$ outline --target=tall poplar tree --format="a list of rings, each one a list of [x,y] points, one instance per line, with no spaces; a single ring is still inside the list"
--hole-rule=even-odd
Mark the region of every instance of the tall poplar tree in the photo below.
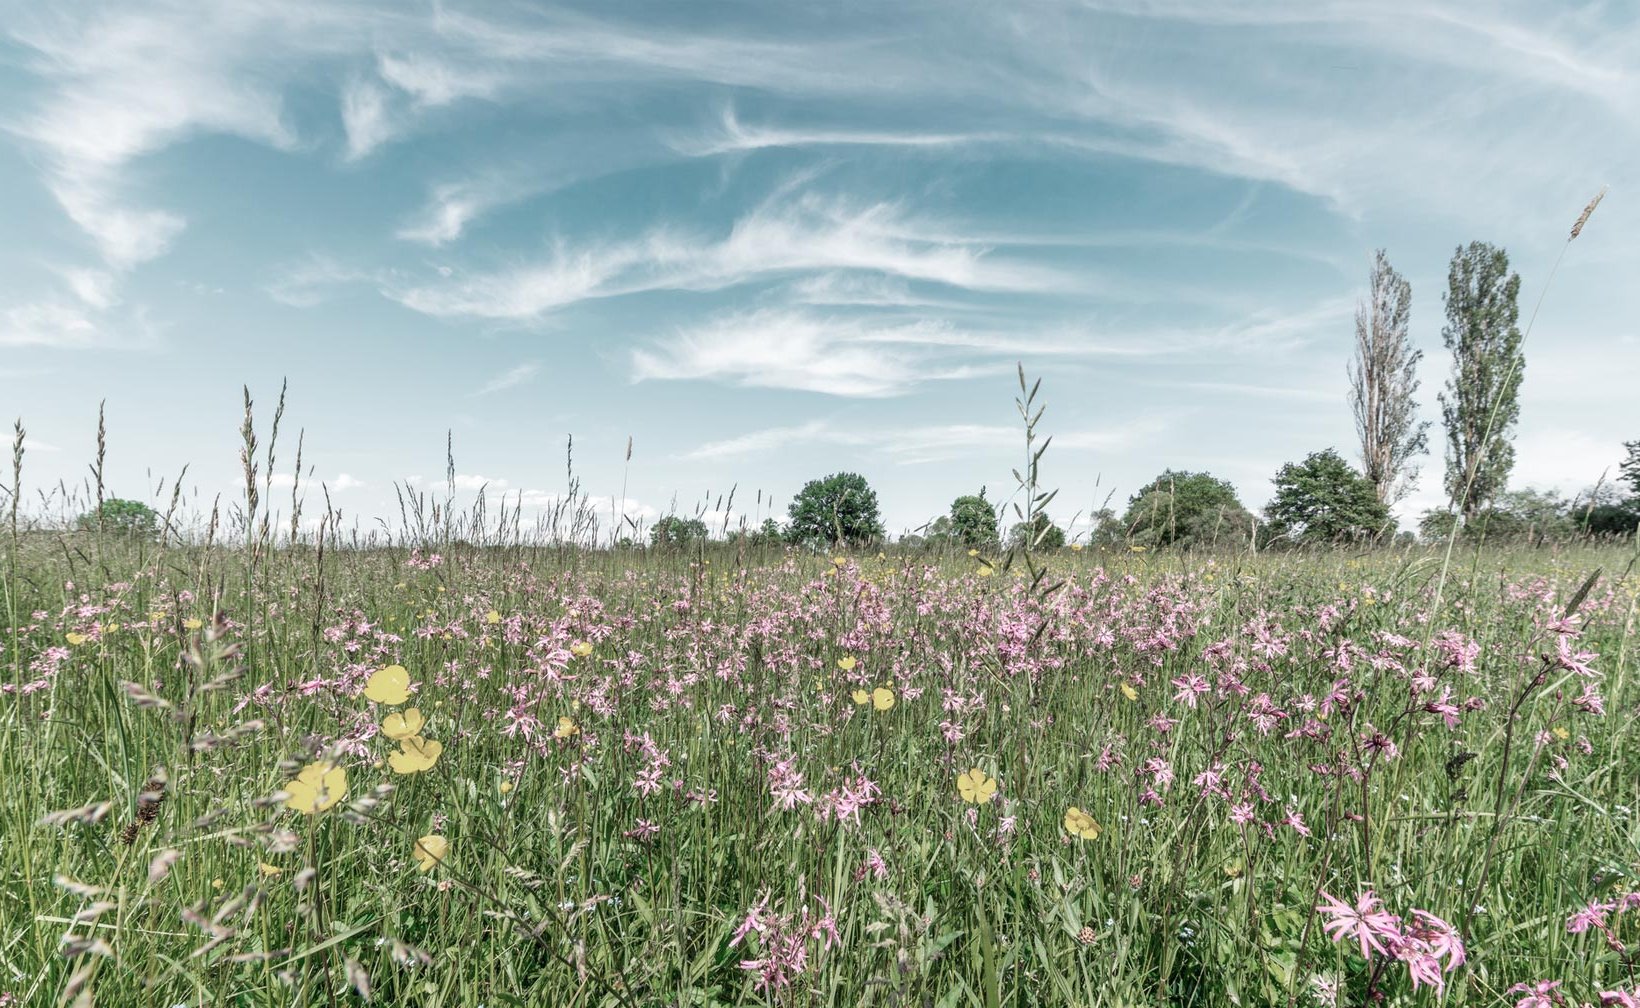
[[[1414,395],[1420,385],[1415,371],[1423,353],[1412,346],[1408,333],[1411,295],[1409,283],[1389,265],[1385,251],[1379,249],[1370,271],[1368,300],[1358,305],[1355,322],[1356,354],[1348,369],[1351,386],[1351,402],[1361,448],[1362,474],[1371,483],[1378,502],[1393,506],[1409,492],[1418,470],[1410,461],[1427,450],[1427,421],[1419,422]]]
[[[1456,249],[1449,268],[1449,287],[1444,299],[1447,322],[1442,331],[1444,345],[1453,355],[1452,373],[1440,398],[1447,435],[1445,486],[1453,505],[1469,521],[1504,489],[1515,458],[1511,437],[1519,412],[1518,398],[1524,367],[1518,316],[1519,275],[1510,273],[1506,251],[1481,241]]]

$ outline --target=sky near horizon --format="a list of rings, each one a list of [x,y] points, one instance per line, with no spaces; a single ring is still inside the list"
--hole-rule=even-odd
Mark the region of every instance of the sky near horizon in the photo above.
[[[754,520],[784,506],[806,479],[849,469],[871,480],[892,533],[918,527],[982,484],[1006,499],[1023,447],[1014,403],[1016,361],[1043,383],[1044,483],[1062,488],[1054,517],[1115,505],[1165,468],[1212,471],[1260,506],[1280,465],[1329,446],[1357,456],[1344,372],[1373,250],[1382,246],[1412,285],[1412,325],[1433,449],[1403,517],[1443,501],[1438,391],[1449,371],[1440,336],[1447,259],[1471,239],[1504,245],[1521,277],[1521,323],[1545,300],[1529,336],[1513,485],[1575,492],[1597,481],[1640,431],[1640,210],[1640,8],[1628,3],[1125,0],[1008,3],[787,3],[53,2],[0,2],[0,414],[28,428],[25,494],[83,480],[106,399],[111,492],[141,499],[184,466],[196,503],[237,486],[242,384],[252,391],[264,437],[282,379],[290,382],[278,467],[288,472],[300,428],[304,465],[350,518],[398,520],[395,483],[438,491],[449,433],[462,494],[482,485],[541,508],[564,492],[566,437],[584,490],[645,520],[711,503],[735,486],[734,511]],[[1602,185],[1612,189],[1579,240],[1566,246],[1568,227]]]

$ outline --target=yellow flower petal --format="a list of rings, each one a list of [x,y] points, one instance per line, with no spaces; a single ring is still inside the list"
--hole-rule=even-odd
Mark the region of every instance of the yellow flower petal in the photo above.
[[[1090,840],[1096,839],[1101,834],[1101,827],[1092,816],[1072,805],[1067,809],[1063,821],[1064,829],[1074,837]]]
[[[871,696],[865,689],[857,689],[852,692],[851,697],[854,703],[858,705],[865,705],[871,701]]]
[[[347,786],[346,773],[344,769],[331,763],[321,761],[308,764],[303,767],[296,778],[286,784],[284,789],[289,795],[286,802],[287,807],[299,812],[310,815],[326,810],[335,805],[345,795]]]
[[[853,670],[858,665],[858,661],[853,655],[847,655],[837,660],[837,667],[842,670],[847,671]]]
[[[580,733],[580,729],[574,720],[566,716],[560,716],[553,732],[554,738],[567,739]]]
[[[407,670],[401,665],[393,664],[373,673],[367,682],[364,692],[365,697],[377,703],[388,705],[397,705],[405,702],[409,696],[409,678]]]
[[[492,609],[486,613],[485,622],[491,625],[498,624],[501,620],[501,614],[496,610]]]
[[[1120,690],[1125,698],[1130,701],[1135,701],[1138,697],[1137,692],[1130,683],[1124,682],[1120,685]]]
[[[389,755],[388,762],[394,772],[407,775],[426,771],[434,766],[442,752],[442,743],[436,740],[426,739],[419,736],[412,736],[401,741],[399,750]]]
[[[66,642],[71,646],[79,646],[85,643],[89,638],[85,635],[75,632],[70,632],[65,635]]]
[[[997,782],[978,767],[958,775],[957,784],[959,795],[963,800],[972,804],[985,804],[992,800],[997,789]]]
[[[887,711],[895,705],[896,697],[892,690],[884,687],[878,687],[872,691],[871,698],[874,708],[879,711]]]
[[[590,642],[584,641],[576,641],[571,646],[569,650],[575,657],[585,657],[591,654],[593,650],[593,646]]]
[[[261,875],[265,877],[272,877],[282,874],[282,869],[266,862],[260,862],[258,867]]]
[[[448,854],[449,844],[446,838],[437,834],[432,834],[419,838],[414,844],[413,855],[419,866],[419,870],[423,872],[429,871],[443,861]]]
[[[396,740],[407,738],[419,734],[426,722],[418,708],[412,707],[402,712],[396,712],[388,715],[381,724],[382,733],[389,738]]]

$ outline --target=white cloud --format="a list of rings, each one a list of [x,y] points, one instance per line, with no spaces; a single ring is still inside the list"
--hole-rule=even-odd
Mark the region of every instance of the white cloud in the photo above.
[[[490,274],[457,274],[449,282],[387,289],[387,295],[413,309],[434,316],[519,320],[533,318],[580,301],[654,290],[717,290],[737,286],[769,275],[805,271],[859,270],[976,291],[1051,291],[1070,281],[1047,267],[991,256],[985,247],[945,236],[949,230],[907,218],[894,203],[878,203],[859,207],[814,197],[764,203],[739,219],[726,237],[713,239],[657,229],[636,240],[573,250],[561,242],[549,261]]]
[[[293,307],[306,308],[321,304],[339,288],[359,282],[375,282],[379,280],[379,274],[346,266],[327,256],[315,254],[282,270],[264,287],[264,291],[276,301]]]
[[[14,130],[44,152],[48,186],[71,219],[94,239],[107,263],[122,269],[162,254],[185,225],[180,214],[125,206],[123,169],[131,162],[196,131],[234,133],[285,148],[294,142],[283,122],[276,83],[241,71],[267,34],[278,34],[279,15],[244,7],[201,10],[190,7],[94,10],[76,18],[43,8],[18,15],[8,27],[13,38],[39,56],[29,66],[49,84],[35,111],[19,121]]]
[[[329,484],[331,489],[340,492],[363,488],[368,485],[366,481],[354,477],[347,473],[339,473],[333,483]]]
[[[60,272],[63,278],[77,298],[92,309],[105,310],[117,304],[120,299],[116,289],[116,277],[108,271],[96,269],[70,268]]]
[[[389,120],[388,95],[377,83],[363,78],[355,78],[346,85],[341,96],[341,115],[347,140],[347,158],[354,160],[364,157],[392,137],[395,130]]]
[[[473,395],[484,396],[512,388],[530,381],[539,373],[541,368],[538,363],[528,362],[516,366],[490,380]]]
[[[68,349],[106,348],[139,349],[150,348],[157,342],[159,334],[143,309],[124,312],[116,316],[78,302],[60,299],[47,299],[0,308],[0,347],[37,347],[63,350]]]
[[[910,465],[969,458],[977,454],[994,455],[1015,449],[1023,450],[1023,432],[1019,426],[963,424],[915,425],[885,429],[842,428],[828,421],[814,420],[800,425],[768,428],[701,445],[681,456],[688,460],[714,460],[753,457],[805,445],[834,445],[869,451],[901,464]],[[1110,451],[1124,448],[1160,433],[1166,427],[1159,418],[1146,418],[1099,430],[1073,430],[1054,433],[1052,447],[1064,451]]]
[[[674,150],[690,156],[707,156],[782,147],[831,146],[882,146],[916,148],[942,148],[982,142],[1001,142],[1011,138],[1006,134],[996,133],[875,131],[852,129],[796,129],[771,126],[749,126],[742,124],[732,107],[725,107],[716,129],[706,134],[693,137],[675,137],[670,142]]]
[[[675,335],[664,345],[632,353],[633,380],[714,380],[752,387],[793,389],[849,397],[874,398],[901,394],[923,381],[970,377],[980,372],[973,367],[938,367],[924,354],[892,345],[916,341],[919,334],[938,325],[931,323],[882,323],[852,318],[823,318],[797,312],[766,310],[726,315]]]
[[[492,96],[501,85],[501,76],[496,73],[458,67],[422,52],[400,56],[380,53],[377,62],[378,71],[383,80],[412,96],[417,104],[429,107],[441,107],[465,98]]]
[[[469,182],[445,184],[434,187],[427,204],[396,232],[396,237],[438,247],[459,238],[469,223],[497,205],[509,201],[510,197],[493,186],[485,186]]]

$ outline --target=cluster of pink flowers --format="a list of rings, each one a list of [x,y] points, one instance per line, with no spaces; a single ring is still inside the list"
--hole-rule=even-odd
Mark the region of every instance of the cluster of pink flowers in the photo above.
[[[1323,929],[1333,940],[1358,942],[1363,957],[1372,963],[1376,953],[1380,967],[1394,960],[1407,966],[1414,989],[1422,985],[1444,990],[1446,976],[1465,962],[1465,950],[1461,937],[1450,924],[1427,911],[1416,909],[1405,919],[1387,911],[1373,890],[1368,889],[1358,896],[1352,906],[1322,891],[1323,902],[1316,909],[1327,918]]]
[[[809,942],[819,942],[821,955],[840,944],[837,923],[830,907],[823,898],[815,897],[821,912],[815,913],[805,906],[795,914],[776,913],[769,908],[769,894],[765,892],[756,904],[748,909],[747,915],[734,934],[729,947],[735,947],[752,934],[757,938],[759,957],[741,960],[739,968],[755,974],[754,985],[759,991],[786,988],[809,967]]]
[[[1563,981],[1540,980],[1528,983],[1517,983],[1506,990],[1507,995],[1522,995],[1514,1003],[1515,1008],[1554,1008],[1570,1004],[1560,990]],[[1609,1008],[1640,1008],[1640,990],[1634,989],[1627,990],[1615,989],[1599,992],[1600,1004]]]
[[[1569,933],[1582,934],[1593,928],[1603,933],[1608,946],[1615,951],[1624,951],[1625,947],[1613,931],[1610,918],[1640,907],[1640,892],[1632,891],[1607,901],[1592,901],[1567,919],[1566,929]]]

